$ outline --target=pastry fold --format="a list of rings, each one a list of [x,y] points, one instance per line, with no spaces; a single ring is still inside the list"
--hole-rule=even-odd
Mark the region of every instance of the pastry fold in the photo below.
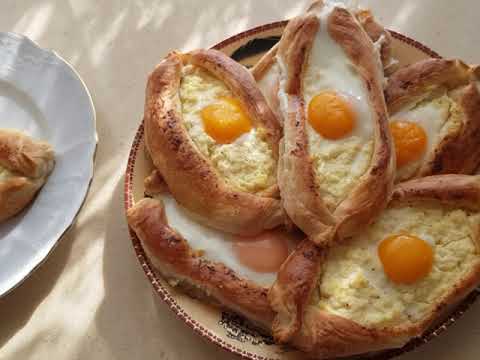
[[[46,181],[54,166],[54,153],[50,145],[44,142],[36,141],[20,132],[13,130],[0,129],[0,222],[7,220],[17,214],[29,204]]]
[[[385,92],[386,100],[391,120],[407,118],[416,108],[429,106],[439,108],[444,106],[445,118],[436,118],[430,119],[430,125],[436,125],[438,129],[437,133],[426,133],[432,138],[432,144],[421,161],[413,166],[398,169],[396,180],[403,181],[413,178],[439,174],[471,174],[478,168],[480,161],[480,73],[479,67],[471,67],[459,60],[427,59],[400,69],[389,78]]]
[[[280,89],[279,93],[284,124],[284,136],[280,144],[279,174],[278,181],[283,205],[291,220],[317,244],[328,243],[336,234],[340,239],[349,236],[366,224],[370,223],[385,206],[392,190],[395,165],[382,86],[383,74],[380,62],[376,54],[373,43],[354,16],[347,8],[333,6],[323,24],[318,14],[332,4],[319,1],[306,14],[291,20],[286,28],[278,47],[277,60],[280,66]],[[303,75],[306,71],[315,36],[321,31],[326,32],[340,47],[351,63],[352,71],[361,79],[372,116],[373,140],[373,148],[367,168],[339,203],[333,203],[327,200],[324,195],[326,189],[321,181],[317,181],[312,161],[313,155],[309,149],[307,106],[303,91]]]
[[[223,231],[240,235],[255,235],[266,229],[271,229],[284,222],[284,215],[279,198],[275,175],[280,133],[277,120],[248,70],[219,51],[213,50],[198,50],[187,54],[171,53],[160,63],[149,77],[146,92],[145,116],[144,117],[146,146],[156,168],[176,201],[193,214],[200,222]],[[184,107],[180,95],[180,88],[188,67],[192,69],[200,69],[224,84],[228,89],[241,103],[252,122],[252,126],[267,145],[273,159],[272,184],[264,189],[248,191],[239,188],[227,180],[213,163],[212,158],[195,143],[186,127],[184,119]],[[200,93],[197,101],[202,101]]]

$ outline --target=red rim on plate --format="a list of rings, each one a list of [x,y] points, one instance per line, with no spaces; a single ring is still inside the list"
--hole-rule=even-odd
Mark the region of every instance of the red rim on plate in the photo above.
[[[196,332],[218,346],[245,359],[258,360],[275,360],[242,349],[240,346],[235,346],[227,342],[195,320],[177,302],[171,294],[169,289],[164,286],[150,263],[140,242],[135,233],[130,228],[130,234],[137,257],[143,269],[156,292],[177,316]],[[388,350],[365,357],[372,359],[389,359],[410,351],[423,344],[428,342],[443,332],[465,313],[468,308],[472,305],[480,294],[480,290],[476,289],[465,299],[461,302],[453,313],[439,324],[428,331],[422,337],[413,339],[402,348]],[[124,196],[124,203],[126,211],[134,205],[133,185],[135,164],[138,152],[144,136],[144,127],[142,122],[135,136],[129,156],[125,179]],[[213,46],[214,49],[221,50],[228,46],[244,39],[267,31],[278,30],[286,26],[287,21],[278,21],[253,28],[233,36]],[[389,30],[395,39],[419,50],[429,57],[436,58],[442,58],[439,54],[422,44],[402,34]]]

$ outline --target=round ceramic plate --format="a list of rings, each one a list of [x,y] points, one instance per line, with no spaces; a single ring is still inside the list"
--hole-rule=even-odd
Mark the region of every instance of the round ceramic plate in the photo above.
[[[197,301],[172,288],[157,274],[147,258],[140,242],[132,231],[131,236],[136,253],[141,265],[157,293],[170,307],[178,316],[198,333],[212,342],[229,351],[248,359],[277,360],[289,360],[304,359],[304,354],[291,348],[274,344],[272,338],[261,334],[252,327],[246,320],[239,316],[225,312]],[[252,65],[279,40],[286,23],[282,21],[254,28],[227,39],[213,47],[224,52],[236,60],[248,66]],[[129,158],[125,182],[125,208],[129,209],[137,201],[144,197],[143,179],[152,171],[152,165],[145,155],[144,146],[144,135],[143,124],[141,124],[136,135]],[[414,40],[392,31],[394,56],[402,66],[430,57],[440,57],[436,53]],[[387,359],[412,349],[436,336],[445,329],[461,315],[477,297],[480,291],[476,291],[461,303],[454,313],[432,329],[421,338],[413,340],[403,348],[370,355],[369,357]]]
[[[33,203],[20,214],[7,222],[0,224],[0,296],[6,294],[30,274],[50,253],[62,235],[72,223],[86,196],[93,173],[93,161],[97,140],[95,124],[95,113],[92,100],[85,85],[73,68],[55,53],[41,48],[24,36],[11,33],[0,33],[0,128],[17,129],[37,139],[45,140],[53,146],[56,157],[56,165],[53,172]]]

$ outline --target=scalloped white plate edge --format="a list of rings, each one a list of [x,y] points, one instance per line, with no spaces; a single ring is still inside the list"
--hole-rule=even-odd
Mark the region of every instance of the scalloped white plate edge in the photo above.
[[[84,204],[90,188],[93,177],[95,157],[98,143],[98,137],[96,129],[96,111],[92,97],[83,79],[71,64],[55,51],[43,48],[34,41],[26,36],[10,32],[0,32],[0,54],[6,42],[15,43],[29,47],[36,55],[30,59],[45,67],[45,73],[55,67],[64,69],[69,81],[75,82],[81,95],[85,111],[87,123],[79,125],[85,125],[85,138],[73,144],[67,138],[59,139],[55,136],[62,133],[54,131],[50,137],[33,134],[64,146],[61,154],[56,154],[62,156],[69,152],[74,153],[77,147],[87,151],[78,156],[84,165],[78,176],[56,176],[55,172],[59,170],[62,160],[57,157],[58,162],[49,180],[31,206],[12,220],[0,225],[0,298],[6,295],[16,288],[34,272],[48,257],[58,244],[60,240],[76,220],[78,215]],[[46,211],[59,211],[58,208],[67,209],[63,221],[59,221],[51,227],[43,237],[46,241],[39,243],[30,243],[31,239],[26,237],[31,229],[29,222],[35,221],[38,226],[38,221],[34,218],[35,212]],[[7,241],[12,238],[20,239],[19,247],[27,245],[26,250],[32,250],[28,259],[16,258],[21,262],[15,270],[8,269],[10,274],[5,277],[5,264],[1,261],[3,257],[10,255],[11,251],[12,241]],[[65,208],[59,207],[57,202],[48,201],[49,194],[58,195],[62,187],[61,181],[66,178],[71,184],[63,184],[66,188],[68,185],[71,193],[72,184],[77,185],[74,198],[64,199]],[[10,79],[6,79],[4,59],[0,64],[0,82],[6,83],[16,89],[14,70]],[[70,155],[63,163],[67,167],[76,155]],[[45,121],[62,125],[58,120],[49,119],[47,115],[43,117]],[[18,90],[32,100],[29,96],[29,88]],[[46,95],[45,101],[51,101],[56,99]],[[65,104],[57,103],[52,104],[61,107]],[[75,126],[71,126],[74,130],[78,130]],[[65,126],[66,131],[70,126]],[[6,265],[11,267],[11,262]],[[54,182],[60,179],[60,183]]]

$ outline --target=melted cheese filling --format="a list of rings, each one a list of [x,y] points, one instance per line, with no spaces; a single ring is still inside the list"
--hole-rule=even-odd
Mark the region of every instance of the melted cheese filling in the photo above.
[[[400,111],[390,118],[390,121],[407,121],[416,123],[423,128],[427,136],[427,146],[423,155],[418,160],[403,166],[397,169],[396,181],[406,180],[414,176],[421,166],[434,155],[434,150],[443,139],[451,133],[459,130],[462,126],[463,113],[459,105],[450,97],[446,94],[434,98],[426,99],[416,103],[411,104]]]
[[[209,159],[220,175],[228,184],[240,190],[253,193],[262,191],[275,184],[276,165],[271,147],[265,139],[263,128],[255,128],[242,136],[232,143],[228,144],[219,144],[205,132],[200,112],[204,107],[216,103],[220,97],[234,96],[223,82],[198,67],[186,66],[183,70],[183,74],[180,89],[180,98],[184,125],[188,133],[200,152]]]
[[[438,302],[476,266],[480,263],[479,254],[476,242],[480,221],[480,214],[470,214],[462,210],[423,205],[414,207],[398,205],[386,210],[378,220],[361,234],[349,240],[347,245],[338,246],[331,251],[323,267],[323,274],[320,280],[318,297],[314,298],[317,306],[324,310],[367,326],[390,326],[419,321],[433,311],[433,305]],[[430,243],[434,252],[434,261],[432,270],[426,277],[411,285],[399,285],[390,281],[385,274],[377,254],[378,245],[384,238],[403,232],[414,235]]]

